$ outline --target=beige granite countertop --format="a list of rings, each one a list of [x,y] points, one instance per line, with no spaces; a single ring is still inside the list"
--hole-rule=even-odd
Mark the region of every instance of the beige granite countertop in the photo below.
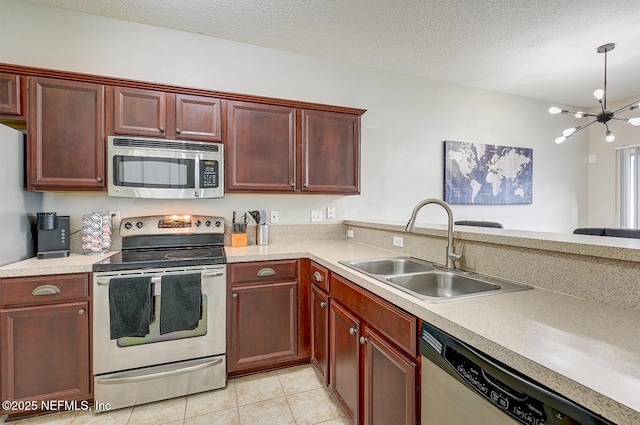
[[[340,260],[371,258],[402,254],[354,242],[340,241],[316,241],[272,244],[267,246],[225,247],[228,263],[297,258],[309,258],[434,325],[584,406],[619,424],[640,424],[640,313],[608,306],[580,298],[538,288],[531,290],[439,303],[427,303],[339,264]],[[0,267],[0,277],[83,272],[90,272],[92,264],[106,257],[72,254],[69,258],[44,260],[30,259]]]

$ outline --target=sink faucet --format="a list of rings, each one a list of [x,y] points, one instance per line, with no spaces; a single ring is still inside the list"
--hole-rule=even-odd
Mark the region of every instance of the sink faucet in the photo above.
[[[455,253],[454,239],[453,232],[454,228],[453,221],[453,213],[449,205],[445,202],[438,199],[431,198],[422,201],[417,204],[414,209],[405,230],[407,232],[414,232],[416,217],[421,208],[428,204],[436,204],[442,206],[448,214],[448,237],[447,246],[446,267],[449,269],[455,269],[455,262],[460,260],[463,254],[464,245],[462,245],[459,255]]]

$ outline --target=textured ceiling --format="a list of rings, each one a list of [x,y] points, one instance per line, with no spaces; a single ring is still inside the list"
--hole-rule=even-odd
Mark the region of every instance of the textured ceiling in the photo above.
[[[606,43],[616,43],[616,49],[608,54],[608,101],[640,95],[640,1],[636,0],[466,0],[107,0],[24,0],[29,2],[195,33],[354,64],[529,97],[587,107],[597,105],[591,93],[603,84],[604,55],[596,53],[596,47]]]

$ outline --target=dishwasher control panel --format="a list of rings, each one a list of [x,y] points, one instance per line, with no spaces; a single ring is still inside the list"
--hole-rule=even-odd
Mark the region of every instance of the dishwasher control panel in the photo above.
[[[517,422],[526,425],[613,425],[612,423],[537,382],[536,382],[463,342],[423,321],[420,335],[421,339],[420,348],[421,354],[447,373],[451,378],[466,385],[472,391],[483,398]],[[430,378],[423,376],[423,381]]]

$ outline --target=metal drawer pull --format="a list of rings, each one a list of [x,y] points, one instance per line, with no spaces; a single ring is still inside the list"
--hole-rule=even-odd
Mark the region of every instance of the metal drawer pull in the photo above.
[[[320,305],[322,308],[326,307],[327,303],[323,301],[323,302],[320,303]]]
[[[237,293],[233,293],[232,295],[232,299],[233,297],[234,299],[238,297],[238,294]]]
[[[272,276],[276,274],[276,272],[271,268],[262,268],[257,272],[257,276],[262,277]]]
[[[32,291],[32,295],[36,296],[49,295],[53,295],[61,293],[61,291],[57,286],[53,285],[42,285],[37,287]]]
[[[84,315],[86,311],[84,310],[86,309],[80,309],[78,312],[79,315]]]
[[[322,275],[317,271],[316,271],[313,273],[313,277],[316,282],[321,282],[322,280]]]
[[[355,335],[357,331],[355,328],[350,328],[349,331],[350,335]]]
[[[362,336],[361,336],[359,340],[361,344],[364,344],[368,342],[368,339]]]
[[[103,378],[99,378],[97,381],[98,384],[117,384],[140,381],[162,378],[181,374],[193,372],[208,368],[220,363],[224,360],[220,358],[215,360],[200,364],[171,370],[148,374],[139,374],[142,372],[136,371],[126,372],[118,376]]]

